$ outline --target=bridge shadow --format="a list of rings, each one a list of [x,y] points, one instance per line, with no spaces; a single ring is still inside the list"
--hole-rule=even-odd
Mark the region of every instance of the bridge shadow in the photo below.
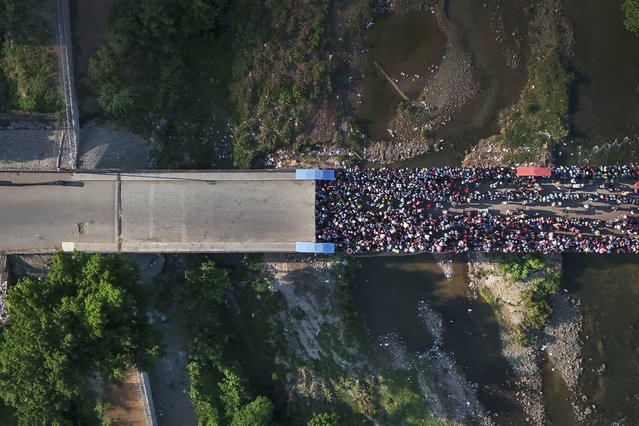
[[[53,181],[38,182],[26,183],[15,183],[11,181],[0,181],[0,186],[20,187],[41,186],[59,186],[80,187],[84,187],[84,182],[78,181],[57,180]]]

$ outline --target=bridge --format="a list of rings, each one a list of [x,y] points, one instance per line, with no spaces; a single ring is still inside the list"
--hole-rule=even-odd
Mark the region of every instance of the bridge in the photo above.
[[[315,180],[296,179],[295,171],[146,171],[140,172],[92,171],[69,173],[47,172],[0,172],[0,253],[45,253],[59,250],[115,253],[122,252],[296,252],[297,242],[315,242]]]
[[[512,168],[482,169],[371,169],[271,171],[160,171],[0,172],[0,253],[46,253],[58,250],[114,253],[157,252],[295,252],[332,253],[334,249],[350,253],[388,252],[397,253],[486,251],[525,252],[550,252],[579,251],[605,253],[639,253],[639,166],[612,170],[578,169],[548,171],[544,177],[519,176]]]

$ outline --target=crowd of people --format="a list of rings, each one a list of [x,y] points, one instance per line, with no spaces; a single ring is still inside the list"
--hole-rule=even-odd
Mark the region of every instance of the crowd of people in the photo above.
[[[483,251],[490,252],[562,252],[639,253],[639,198],[638,193],[639,165],[593,167],[579,166],[554,168],[550,178],[518,177],[514,168],[483,168],[467,169],[446,167],[435,169],[370,169],[354,168],[337,170],[335,180],[318,184],[316,216],[318,241],[335,243],[337,250],[349,253],[386,252],[402,253]],[[594,204],[599,211],[608,211],[608,220],[589,218]],[[582,210],[582,217],[568,217],[553,210],[569,212],[571,208]],[[518,204],[505,211],[498,208],[500,204]]]

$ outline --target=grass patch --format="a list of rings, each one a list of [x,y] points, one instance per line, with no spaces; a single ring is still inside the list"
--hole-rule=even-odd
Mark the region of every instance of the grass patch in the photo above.
[[[487,302],[493,311],[498,322],[501,323],[502,321],[501,308],[500,303],[496,296],[493,295],[491,291],[487,288],[482,286],[478,290],[480,295],[485,302]]]
[[[434,417],[427,407],[420,390],[418,380],[414,370],[387,370],[382,373],[380,380],[380,401],[381,405],[387,414],[387,424],[396,425],[409,425],[422,426],[441,425],[445,424]]]
[[[3,95],[6,102],[2,107],[6,110],[18,110],[30,112],[52,113],[60,111],[62,104],[57,79],[57,59],[49,44],[55,37],[49,21],[41,17],[36,11],[45,10],[49,12],[52,6],[47,2],[40,0],[3,0],[0,4],[0,21],[3,22],[2,37],[3,42],[0,63],[4,91]]]
[[[523,292],[522,297],[522,303],[526,310],[526,314],[522,323],[518,330],[515,331],[515,340],[518,344],[527,345],[536,342],[539,336],[539,332],[546,326],[553,312],[551,301],[553,297],[559,291],[560,275],[560,271],[548,269],[545,277],[535,279],[530,287]]]
[[[324,94],[332,91],[332,68],[329,61],[322,55],[322,49],[325,45],[330,4],[330,0],[321,0],[300,4],[292,0],[283,0],[276,2],[255,2],[247,0],[237,0],[229,14],[236,35],[232,41],[234,49],[240,54],[236,55],[233,66],[233,82],[231,86],[231,97],[237,109],[241,123],[234,128],[234,159],[238,166],[247,168],[254,164],[258,156],[280,147],[294,147],[298,146],[297,136],[307,127],[312,124],[314,105]]]
[[[504,157],[504,163],[537,163],[548,157],[550,151],[554,145],[565,140],[569,133],[567,119],[569,108],[569,87],[574,77],[563,66],[556,50],[551,50],[546,56],[536,61],[530,66],[529,81],[522,93],[519,102],[513,106],[501,112],[499,120],[502,129],[501,133],[495,136],[495,140],[508,150]]]
[[[318,336],[318,343],[321,349],[326,353],[332,353],[336,355],[340,358],[350,363],[356,363],[358,360],[357,356],[347,348],[342,337],[340,337],[340,331],[334,324],[324,324],[320,330]]]
[[[544,270],[545,266],[543,259],[543,255],[537,254],[496,254],[495,257],[498,261],[497,268],[498,272],[503,275],[509,274],[516,280],[525,280],[532,274]]]

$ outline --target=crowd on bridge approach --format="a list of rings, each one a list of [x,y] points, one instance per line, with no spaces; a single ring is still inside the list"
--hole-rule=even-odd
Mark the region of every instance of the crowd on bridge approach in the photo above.
[[[350,253],[389,252],[397,253],[482,251],[487,252],[530,252],[553,253],[562,252],[639,253],[639,165],[619,165],[615,166],[565,166],[553,168],[551,178],[518,177],[515,168],[456,168],[450,167],[423,169],[355,168],[337,170],[335,180],[319,183],[317,194],[317,241],[335,243],[337,250]],[[588,213],[594,211],[593,205],[607,216],[606,221]],[[582,214],[573,216],[577,204]]]

